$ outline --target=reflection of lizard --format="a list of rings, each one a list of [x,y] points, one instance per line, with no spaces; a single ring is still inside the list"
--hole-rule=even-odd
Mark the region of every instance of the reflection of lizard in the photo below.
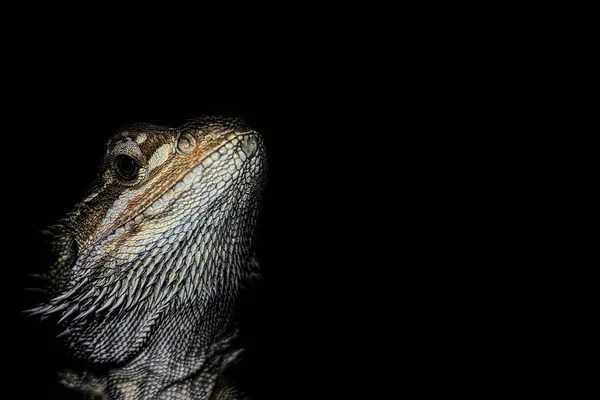
[[[51,297],[33,313],[58,316],[65,329],[63,335],[67,347],[75,356],[92,364],[94,372],[64,372],[61,378],[65,385],[84,392],[91,399],[240,399],[238,392],[224,381],[222,370],[240,354],[230,343],[237,336],[232,311],[242,280],[259,272],[251,245],[266,174],[265,148],[261,137],[239,120],[220,117],[205,117],[192,120],[177,129],[141,124],[124,127],[109,140],[98,178],[87,197],[54,228],[54,249],[59,257],[49,273]]]

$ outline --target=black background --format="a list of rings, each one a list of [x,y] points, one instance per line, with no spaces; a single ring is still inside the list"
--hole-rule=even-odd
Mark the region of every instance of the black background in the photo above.
[[[381,161],[372,162],[373,137],[360,131],[352,93],[343,85],[313,83],[308,79],[265,80],[263,75],[207,75],[179,80],[175,71],[172,78],[130,75],[120,76],[118,82],[103,74],[80,76],[76,70],[58,70],[19,78],[7,84],[10,105],[6,106],[3,153],[5,213],[4,310],[12,316],[4,325],[10,335],[11,367],[15,389],[23,391],[23,398],[60,398],[54,375],[54,366],[61,361],[50,326],[20,312],[34,305],[37,296],[23,289],[40,285],[27,274],[43,272],[51,261],[42,237],[36,233],[71,209],[82,197],[96,173],[105,140],[119,126],[136,121],[176,126],[189,118],[205,114],[240,115],[265,137],[268,154],[269,174],[259,231],[258,252],[264,278],[243,300],[240,316],[248,352],[240,368],[242,384],[254,398],[291,398],[314,394],[314,385],[323,385],[321,393],[339,393],[341,384],[353,393],[360,383],[344,384],[347,377],[366,374],[359,361],[373,352],[367,338],[380,328],[367,324],[375,319],[366,303],[378,302],[381,290],[373,285],[376,254],[365,255],[366,244],[377,232],[367,226],[376,210],[371,207],[375,198],[381,208],[387,197],[369,187],[368,172],[382,168]],[[336,371],[351,371],[340,381],[334,377]],[[377,240],[377,248],[386,242]]]

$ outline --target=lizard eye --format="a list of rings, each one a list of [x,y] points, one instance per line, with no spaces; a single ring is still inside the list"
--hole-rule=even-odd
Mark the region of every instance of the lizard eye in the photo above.
[[[132,157],[125,155],[120,155],[115,158],[115,164],[117,171],[121,178],[125,180],[130,181],[134,179],[138,176],[139,168],[138,164]]]

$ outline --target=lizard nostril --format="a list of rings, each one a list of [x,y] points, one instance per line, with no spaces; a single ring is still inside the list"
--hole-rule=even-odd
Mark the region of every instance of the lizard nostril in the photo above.
[[[256,139],[253,137],[245,137],[241,142],[241,148],[248,158],[252,157],[256,151],[258,146]]]
[[[179,137],[177,146],[179,151],[183,152],[184,153],[188,153],[192,151],[195,147],[196,145],[196,141],[192,134],[186,133],[184,133]]]

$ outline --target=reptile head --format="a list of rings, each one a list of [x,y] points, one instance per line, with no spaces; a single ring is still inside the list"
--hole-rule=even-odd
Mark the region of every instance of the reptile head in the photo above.
[[[261,137],[240,120],[217,117],[207,117],[190,121],[176,129],[147,124],[130,125],[121,129],[108,140],[97,179],[86,198],[60,222],[54,241],[57,260],[50,272],[50,299],[34,311],[39,314],[57,316],[66,329],[65,337],[69,348],[77,355],[93,362],[107,363],[122,362],[136,354],[149,339],[165,314],[188,306],[200,311],[207,301],[234,295],[241,280],[255,269],[251,251],[251,243],[266,171],[265,149]]]

